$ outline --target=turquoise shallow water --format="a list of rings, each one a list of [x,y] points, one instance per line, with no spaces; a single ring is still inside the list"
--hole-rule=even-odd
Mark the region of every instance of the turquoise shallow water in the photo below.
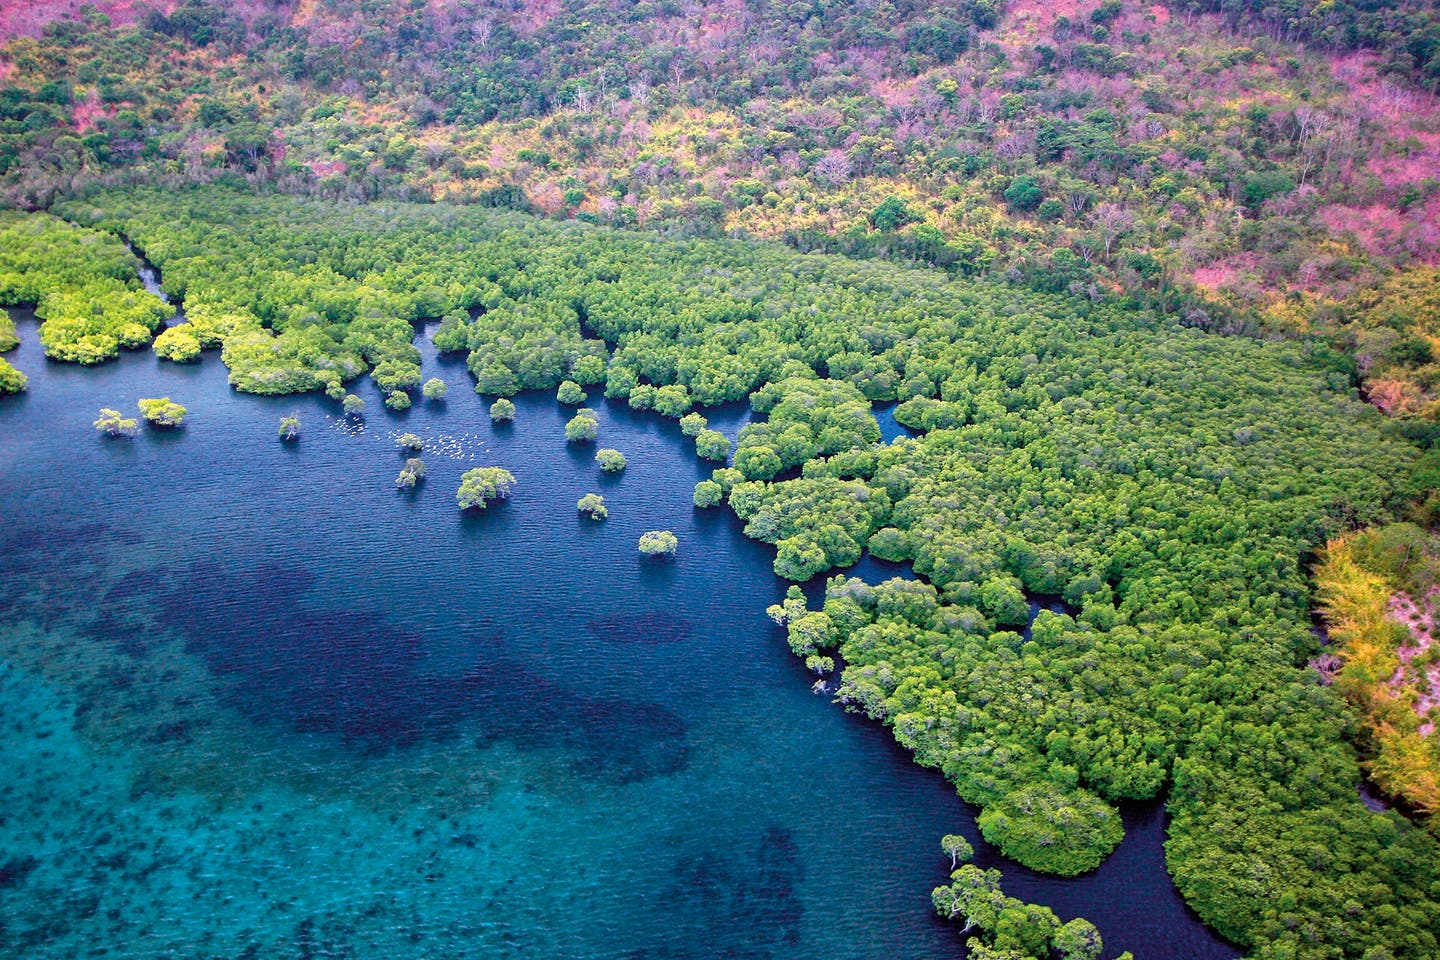
[[[230,392],[217,356],[183,368],[138,353],[92,371],[44,362],[30,321],[21,321],[24,345],[9,357],[32,377],[29,395],[0,401],[0,724],[0,955],[8,957],[287,957],[940,958],[964,953],[957,930],[931,917],[928,891],[947,877],[938,837],[957,830],[976,838],[971,814],[939,776],[915,767],[882,728],[846,715],[820,695],[762,612],[785,588],[770,572],[770,548],[745,540],[730,515],[693,510],[690,486],[708,473],[674,423],[595,400],[601,444],[622,449],[631,464],[619,477],[600,475],[591,447],[565,445],[562,426],[572,412],[547,396],[521,396],[515,426],[493,428],[462,367],[425,349],[425,374],[449,381],[450,399],[391,414],[370,385],[356,385],[371,413],[347,421],[322,397],[254,398]],[[1163,813],[1154,806],[1127,812],[1130,838],[1098,873],[1071,882],[1036,877],[980,848],[979,861],[1004,868],[1008,891],[1096,921],[1111,948],[1153,958],[1234,956],[1183,909],[1162,870]],[[137,397],[164,394],[190,407],[187,426],[126,441],[101,439],[89,424],[100,405],[133,409]],[[453,494],[464,469],[493,463],[518,476],[514,499],[472,517],[459,514]],[[429,477],[414,494],[395,491],[400,431],[426,436]],[[675,530],[681,549],[672,561],[642,560],[634,542],[650,528]],[[612,518],[598,524],[578,516],[574,501],[590,490],[605,494]],[[277,442],[278,416],[295,411],[304,424],[298,444]],[[746,410],[712,411],[712,424],[734,437]],[[863,575],[889,577],[897,569],[867,560]]]

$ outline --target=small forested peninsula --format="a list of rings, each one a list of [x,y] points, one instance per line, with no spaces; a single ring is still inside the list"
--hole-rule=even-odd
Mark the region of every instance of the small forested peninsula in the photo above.
[[[697,506],[726,499],[750,537],[776,545],[775,573],[798,581],[853,564],[865,553],[912,564],[915,576],[875,584],[837,575],[814,610],[795,592],[773,613],[815,668],[841,654],[838,701],[886,724],[921,763],[939,768],[980,811],[981,832],[1007,855],[1035,869],[1070,876],[1096,867],[1122,838],[1118,802],[1164,796],[1172,818],[1166,860],[1180,892],[1208,924],[1255,956],[1431,956],[1440,946],[1440,844],[1397,813],[1372,814],[1362,803],[1347,706],[1306,664],[1321,651],[1310,629],[1306,562],[1330,537],[1399,518],[1414,500],[1418,453],[1354,394],[1345,358],[1318,341],[1272,343],[1207,334],[1145,309],[739,242],[672,241],[473,208],[395,204],[345,206],[208,188],[177,192],[135,190],[93,195],[54,208],[80,228],[133,239],[159,267],[193,323],[210,330],[237,389],[267,393],[322,389],[338,394],[366,368],[383,390],[419,387],[410,320],[441,315],[436,346],[465,352],[478,391],[490,395],[582,384],[678,419],[701,441],[710,432],[689,408],[747,399],[761,419],[741,431],[733,462],[696,490]],[[459,504],[476,508],[510,488],[503,469],[470,471]],[[872,403],[887,402],[912,435],[882,445]],[[1042,612],[1028,631],[1028,594],[1063,597],[1068,613]],[[569,440],[596,436],[596,412],[581,408]],[[674,551],[652,530],[642,552]],[[24,283],[40,267],[4,262]]]

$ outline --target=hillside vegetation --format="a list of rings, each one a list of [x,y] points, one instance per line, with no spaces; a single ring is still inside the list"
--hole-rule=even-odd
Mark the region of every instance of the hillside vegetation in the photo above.
[[[898,0],[857,5],[829,0],[630,3],[347,0],[231,4],[200,0],[151,6],[102,1],[60,19],[61,4],[32,0],[2,26],[31,32],[0,49],[0,180],[16,205],[45,204],[96,182],[237,179],[321,197],[452,199],[686,234],[740,234],[783,239],[796,247],[925,261],[965,275],[992,274],[1042,289],[1093,297],[1119,292],[1168,307],[1189,323],[1216,329],[1319,334],[1352,354],[1375,402],[1394,414],[1436,416],[1435,315],[1388,309],[1396,295],[1430,286],[1440,244],[1440,24],[1431,1],[1367,4],[976,0],[946,6]]]

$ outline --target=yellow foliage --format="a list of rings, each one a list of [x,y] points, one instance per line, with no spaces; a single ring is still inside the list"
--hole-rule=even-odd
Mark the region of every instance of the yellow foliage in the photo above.
[[[1410,637],[1408,629],[1388,617],[1389,602],[1399,586],[1386,577],[1365,568],[1355,556],[1355,538],[1359,534],[1330,541],[1316,570],[1318,603],[1343,666],[1335,680],[1335,689],[1360,709],[1374,740],[1373,754],[1365,761],[1372,778],[1386,793],[1399,797],[1425,817],[1429,830],[1440,832],[1440,737],[1419,733],[1420,722],[1412,707],[1416,691],[1402,687],[1395,692],[1390,685],[1401,665],[1398,650]]]
[[[1403,797],[1409,805],[1429,818],[1429,828],[1440,831],[1440,761],[1440,752],[1433,737],[1425,738],[1415,732],[1394,729],[1386,725],[1377,732],[1378,751],[1368,765],[1373,779],[1388,793]]]

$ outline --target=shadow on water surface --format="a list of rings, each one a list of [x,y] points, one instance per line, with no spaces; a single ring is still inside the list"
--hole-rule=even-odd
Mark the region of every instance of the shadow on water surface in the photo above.
[[[246,718],[259,725],[279,724],[295,733],[330,735],[361,751],[384,751],[455,737],[461,728],[476,729],[479,746],[505,741],[526,750],[562,745],[578,753],[572,767],[583,776],[626,782],[679,772],[689,763],[685,721],[659,704],[598,697],[559,685],[504,652],[504,639],[473,637],[468,642],[474,663],[460,674],[446,675],[425,670],[426,638],[375,611],[314,607],[304,600],[315,580],[309,572],[267,564],[247,573],[207,563],[171,578],[158,571],[155,578],[184,584],[159,598],[159,621],[187,638],[187,651],[202,658],[208,669],[227,682],[226,696]]]

